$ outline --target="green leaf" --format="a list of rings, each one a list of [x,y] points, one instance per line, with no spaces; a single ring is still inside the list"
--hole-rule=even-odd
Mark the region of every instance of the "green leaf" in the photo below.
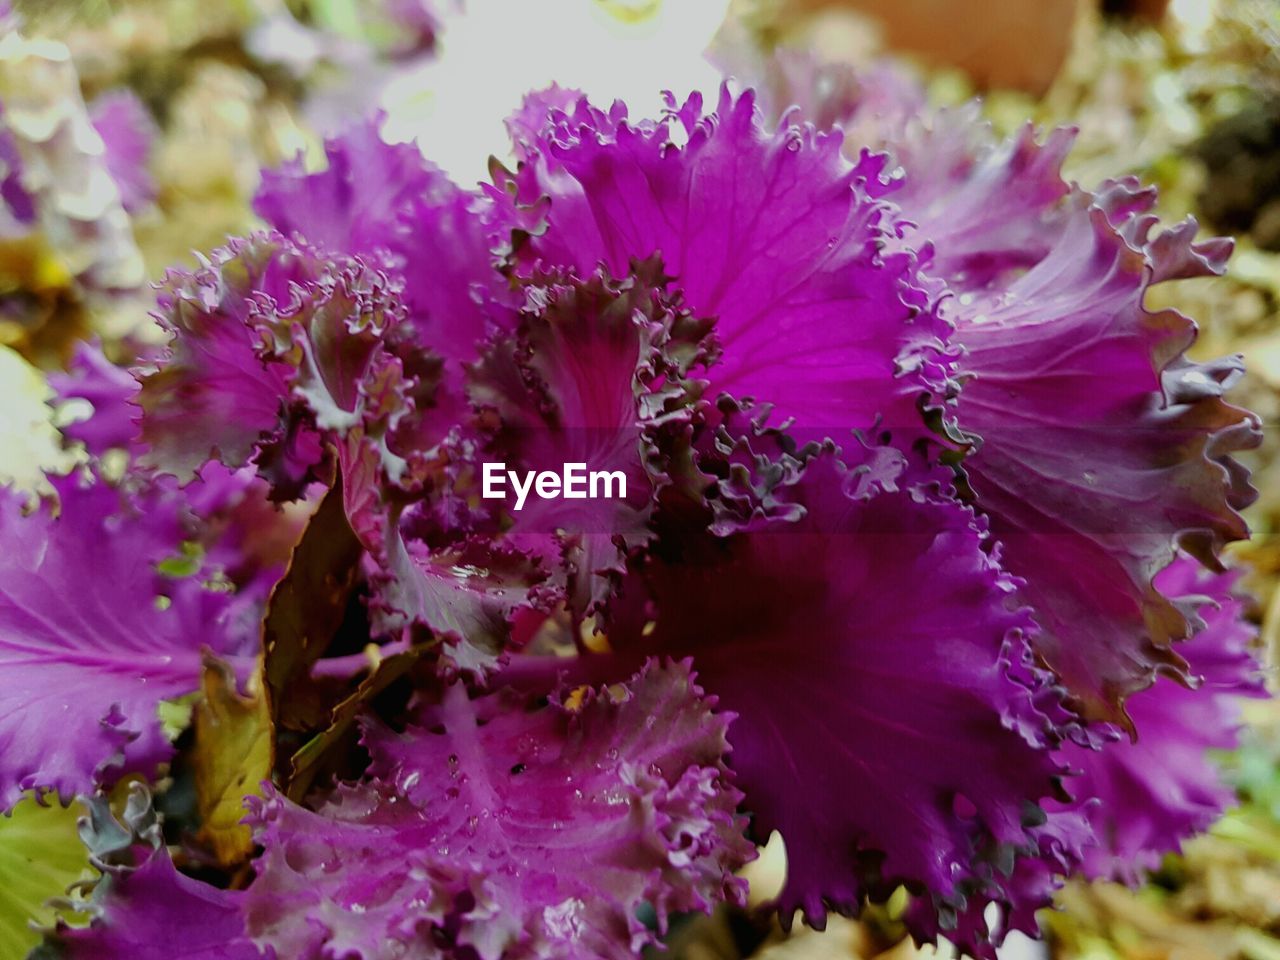
[[[364,31],[358,5],[354,0],[311,0],[310,7],[312,15],[318,25],[352,39],[363,39]]]
[[[22,958],[41,941],[41,935],[31,924],[49,926],[55,921],[55,911],[45,905],[49,899],[64,896],[71,883],[95,876],[88,863],[88,853],[77,832],[78,808],[63,808],[54,801],[47,806],[40,805],[32,793],[15,806],[9,815],[0,817],[0,958]]]
[[[171,579],[181,579],[193,576],[198,573],[203,565],[205,556],[203,548],[199,543],[192,541],[187,541],[182,543],[179,553],[160,562],[157,566],[158,572]]]
[[[172,742],[176,741],[181,734],[189,727],[192,721],[194,705],[199,698],[199,692],[193,692],[170,700],[162,700],[158,705],[157,712],[165,737]]]

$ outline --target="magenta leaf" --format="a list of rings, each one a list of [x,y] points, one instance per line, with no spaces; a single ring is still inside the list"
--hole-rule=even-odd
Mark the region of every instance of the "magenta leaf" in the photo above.
[[[202,649],[238,655],[243,635],[228,627],[235,608],[232,595],[204,590],[198,582],[162,579],[156,565],[179,554],[184,531],[184,500],[162,487],[127,496],[102,481],[86,486],[75,477],[52,478],[58,493],[58,507],[46,503],[26,517],[21,497],[9,489],[0,493],[0,537],[6,548],[0,554],[0,666],[6,678],[0,698],[0,808],[9,809],[25,789],[52,788],[66,801],[128,771],[149,774],[173,752],[156,715],[160,701],[190,692],[198,687]]]
[[[134,783],[120,821],[115,818],[105,797],[100,795],[85,799],[90,814],[79,822],[81,835],[90,849],[90,860],[100,873],[91,899],[84,909],[92,919],[88,927],[72,928],[61,926],[53,937],[57,957],[67,960],[167,960],[180,948],[182,957],[194,960],[273,960],[274,954],[260,950],[247,939],[241,903],[245,894],[219,888],[179,873],[162,841],[146,789]]]
[[[1208,752],[1233,749],[1238,743],[1242,697],[1266,696],[1257,659],[1250,647],[1256,632],[1243,617],[1243,602],[1234,592],[1237,573],[1206,574],[1191,557],[1182,556],[1158,575],[1155,583],[1166,597],[1195,603],[1204,626],[1177,647],[1200,686],[1191,690],[1167,676],[1130,698],[1126,705],[1138,737],[1134,742],[1119,732],[1097,752],[1070,744],[1065,757],[1083,772],[1068,785],[1093,829],[1094,841],[1084,852],[1084,874],[1138,884],[1142,870],[1155,869],[1164,853],[1179,850],[1182,840],[1207,829],[1236,798]]]
[[[298,960],[336,956],[379,958],[417,950],[470,948],[483,960],[508,957],[627,958],[664,931],[672,911],[707,910],[722,898],[741,899],[745,887],[728,872],[754,855],[735,810],[740,796],[722,762],[728,718],[711,712],[714,701],[702,695],[686,665],[649,666],[624,686],[568,696],[539,707],[505,691],[472,701],[462,686],[452,686],[401,735],[371,721],[364,730],[374,781],[340,789],[314,813],[274,796],[255,815],[265,852],[249,896],[249,927],[256,940]],[[656,911],[657,931],[647,928],[636,916],[642,903]]]
[[[892,207],[878,199],[886,190],[883,156],[864,155],[855,165],[842,157],[840,132],[782,125],[775,134],[764,130],[751,92],[735,97],[725,87],[715,111],[704,114],[699,96],[657,122],[630,122],[618,104],[607,116],[582,101],[569,113],[554,111],[539,154],[522,167],[522,197],[529,202],[544,194],[550,201],[545,232],[530,238],[523,259],[570,266],[585,277],[602,261],[615,275],[625,274],[631,260],[658,255],[694,314],[714,318],[724,355],[710,372],[712,388],[775,405],[779,417],[794,417],[798,428],[845,432],[877,426],[919,434],[918,401],[945,392],[947,331],[916,282],[914,257],[885,250],[898,231]]]
[[[1033,702],[1038,693],[1012,667],[1025,659],[1029,616],[1009,606],[1014,586],[982,549],[983,534],[970,511],[887,462],[876,448],[849,451],[850,468],[829,447],[773,492],[800,507],[799,517],[762,517],[728,538],[689,538],[678,548],[640,564],[616,607],[608,641],[625,657],[657,652],[692,659],[704,683],[736,717],[730,729],[731,757],[758,838],[778,829],[787,845],[788,877],[778,903],[784,919],[798,908],[819,925],[829,909],[856,912],[864,896],[886,897],[901,883],[955,912],[971,889],[1000,890],[997,851],[1035,853],[1039,844],[1033,813],[1041,799],[1054,795],[1062,767],[1048,749],[1054,733]]]
[[[505,464],[506,470],[562,473],[566,464],[577,464],[580,480],[575,498],[529,496],[521,503],[504,475],[506,538],[529,549],[549,567],[564,564],[565,591],[575,612],[595,612],[623,571],[627,553],[644,545],[654,536],[649,520],[662,488],[671,483],[670,472],[688,461],[690,426],[703,384],[687,379],[692,367],[706,364],[708,322],[692,319],[669,292],[657,263],[638,263],[630,276],[616,281],[599,274],[582,282],[555,275],[530,280],[524,287],[527,303],[517,335],[497,339],[470,373],[469,396],[484,418],[495,418],[484,461]],[[592,486],[591,475],[608,474],[613,496],[604,496],[603,480]]]
[[[960,374],[971,377],[959,399],[959,424],[982,439],[965,464],[978,506],[988,514],[1008,569],[1026,581],[1021,597],[1034,609],[1041,628],[1036,648],[1066,683],[1087,716],[1119,720],[1122,698],[1150,683],[1158,666],[1181,668],[1173,641],[1187,635],[1186,615],[1153,585],[1153,577],[1172,561],[1178,543],[1211,564],[1222,544],[1248,535],[1236,509],[1248,503],[1251,493],[1229,454],[1257,442],[1256,421],[1221,398],[1241,373],[1235,360],[1196,366],[1180,357],[1195,333],[1192,323],[1171,309],[1152,314],[1143,305],[1144,294],[1172,258],[1196,259],[1187,229],[1176,228],[1149,245],[1143,241],[1150,222],[1114,226],[1108,216],[1126,201],[1145,206],[1151,199],[1118,184],[1097,197],[1077,192],[1059,209],[1051,250],[1020,277],[954,302],[957,338],[967,349]],[[1181,249],[1167,246],[1181,236]]]

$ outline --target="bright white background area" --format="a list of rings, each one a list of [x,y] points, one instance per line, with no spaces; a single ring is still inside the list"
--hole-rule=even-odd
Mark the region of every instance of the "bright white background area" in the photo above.
[[[525,93],[554,84],[583,91],[600,107],[623,98],[635,116],[654,116],[661,107],[661,91],[668,88],[681,100],[693,90],[716,91],[720,77],[703,54],[724,19],[730,0],[466,0],[466,15],[451,14],[444,24],[438,57],[393,79],[382,93],[382,105],[389,115],[383,135],[394,141],[417,139],[424,153],[466,187],[485,176],[488,156],[507,154],[508,140],[502,121],[518,108]]]

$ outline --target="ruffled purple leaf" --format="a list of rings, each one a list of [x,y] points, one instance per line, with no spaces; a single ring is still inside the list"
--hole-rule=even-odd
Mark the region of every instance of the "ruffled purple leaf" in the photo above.
[[[544,144],[544,133],[555,112],[569,112],[586,96],[581,90],[565,88],[553,83],[550,87],[526,93],[519,108],[504,121],[512,142],[513,151],[518,160],[537,162],[539,152]]]
[[[112,882],[110,891],[100,901],[102,916],[84,930],[68,930],[61,938],[61,957],[67,960],[170,960],[178,943],[184,960],[263,960],[272,954],[256,947],[245,935],[241,902],[244,894],[224,890],[178,873],[167,853],[160,850],[140,869]]]
[[[139,384],[128,371],[113,364],[106,358],[98,342],[78,341],[74,348],[68,372],[49,374],[49,383],[60,401],[85,400],[92,408],[90,416],[70,423],[61,428],[62,434],[70,440],[82,442],[90,456],[100,457],[111,449],[133,449],[138,436],[137,408],[132,402],[139,390]]]
[[[307,174],[300,157],[278,169],[263,171],[262,184],[254,198],[254,209],[270,226],[286,236],[298,234],[310,244],[334,254],[391,254],[402,242],[408,227],[406,215],[415,197],[427,194],[441,174],[429,165],[414,144],[387,144],[379,134],[380,118],[356,125],[345,135],[325,140],[326,170]]]
[[[212,456],[235,468],[250,463],[270,482],[276,500],[298,496],[318,473],[325,445],[335,451],[348,519],[370,556],[377,628],[388,633],[417,622],[429,627],[458,655],[448,659],[461,669],[480,670],[502,646],[506,616],[546,574],[487,545],[449,544],[447,550],[430,550],[400,530],[405,503],[445,483],[455,440],[447,406],[438,406],[442,370],[435,356],[421,347],[392,281],[360,260],[320,251],[274,234],[260,234],[216,252],[207,267],[193,275],[172,275],[162,300],[163,318],[175,334],[168,358],[142,380],[143,436],[152,446],[150,459],[173,470],[179,464],[193,470]]]
[[[879,150],[890,140],[896,140],[928,110],[928,95],[923,83],[902,61],[892,58],[857,66],[843,60],[826,60],[815,51],[778,47],[762,57],[756,45],[727,42],[715,54],[725,74],[750,79],[768,121],[778,122],[790,113],[824,131],[838,125],[845,133],[846,152],[867,148]]]
[[[1055,206],[1069,191],[1059,172],[1074,138],[1073,130],[1058,128],[1040,142],[1030,124],[1004,143],[995,139],[975,102],[949,110],[937,111],[929,119],[908,124],[892,134],[888,146],[906,175],[891,197],[918,229],[907,238],[911,246],[928,240],[932,248],[927,260],[929,274],[945,279],[949,289],[958,294],[981,291],[1008,279],[1016,270],[1030,268],[1045,258],[1057,237]]]
[[[249,927],[256,940],[298,960],[336,956],[375,958],[472,950],[482,960],[524,957],[629,958],[663,931],[673,911],[708,910],[721,899],[741,900],[745,887],[728,872],[754,855],[735,810],[739,797],[722,762],[728,718],[714,713],[684,664],[647,668],[626,685],[536,707],[507,691],[472,701],[462,686],[452,686],[401,735],[372,722],[364,729],[376,780],[360,787],[342,787],[315,813],[273,796],[254,814],[265,851],[248,898]],[[643,903],[656,911],[657,931],[647,928],[636,916]]]
[[[1182,841],[1208,828],[1236,798],[1209,753],[1237,747],[1242,697],[1267,695],[1260,679],[1260,664],[1250,648],[1257,631],[1243,618],[1243,602],[1234,592],[1236,573],[1206,574],[1193,558],[1182,556],[1156,577],[1155,584],[1166,597],[1195,603],[1204,626],[1177,647],[1200,685],[1192,690],[1169,678],[1160,678],[1155,685],[1132,696],[1126,706],[1137,734],[1136,742],[1116,731],[1113,740],[1096,752],[1069,744],[1065,757],[1083,772],[1070,780],[1070,789],[1093,829],[1094,843],[1084,850],[1083,871],[1086,876],[1138,884],[1142,871],[1155,868],[1164,854],[1179,849]]]
[[[105,797],[97,796],[85,800],[91,813],[80,821],[80,832],[89,847],[93,864],[101,873],[85,911],[93,918],[89,926],[75,929],[62,926],[52,938],[53,955],[64,960],[168,960],[180,944],[181,955],[192,960],[269,960],[275,955],[261,950],[246,938],[242,907],[243,893],[221,889],[179,873],[163,844],[145,789],[134,784],[121,822],[115,819]]]
[[[1184,666],[1169,643],[1187,634],[1186,612],[1160,595],[1151,580],[1181,545],[1212,566],[1221,545],[1248,534],[1236,511],[1253,498],[1244,472],[1230,455],[1257,442],[1256,420],[1221,399],[1241,373],[1237,358],[1194,365],[1181,355],[1194,339],[1195,324],[1174,311],[1149,312],[1142,306],[1145,292],[1154,282],[1221,272],[1231,245],[1219,239],[1196,244],[1191,220],[1151,238],[1153,194],[1128,181],[1106,184],[1098,194],[1069,189],[1059,173],[1073,134],[1058,129],[1041,142],[1029,126],[1005,144],[995,142],[971,105],[908,126],[890,138],[890,148],[907,173],[894,198],[917,226],[902,242],[921,251],[924,267],[954,295],[943,301],[943,314],[957,325],[955,340],[966,350],[956,372],[965,383],[958,406],[959,426],[978,441],[964,464],[975,502],[989,516],[1006,567],[1026,581],[1021,598],[1037,612],[1037,650],[1066,683],[1083,715],[1125,723],[1122,700],[1151,683],[1157,669],[1180,671]]]
[[[975,848],[974,857],[998,864],[995,873],[986,878],[970,878],[964,884],[963,897],[945,904],[927,896],[914,897],[904,911],[904,923],[919,942],[936,943],[943,937],[964,955],[984,960],[999,960],[1001,952],[996,949],[1013,930],[1032,938],[1040,938],[1041,932],[1037,914],[1048,906],[1068,875],[1078,872],[1082,852],[1093,840],[1088,818],[1077,810],[1054,810],[1043,823],[1027,828],[1033,841],[1029,848],[1018,852],[993,851],[988,847]]]
[[[301,512],[288,513],[270,501],[271,489],[252,466],[233,469],[211,459],[183,489],[186,505],[197,522],[190,532],[190,545],[200,552],[203,569],[227,581],[237,590],[228,613],[228,628],[242,636],[256,638],[265,598],[280,574],[300,531]],[[77,342],[68,374],[50,374],[49,380],[62,406],[72,401],[86,401],[92,408],[89,416],[66,424],[60,429],[67,439],[83,443],[89,456],[99,460],[111,451],[125,451],[134,456],[141,452],[135,400],[140,384],[128,371],[109,362],[96,343]]]
[[[268,304],[292,301],[292,286],[306,282],[312,267],[279,238],[263,237],[235,241],[212,254],[195,273],[170,270],[160,291],[158,321],[171,335],[169,350],[154,371],[140,371],[141,434],[150,449],[143,460],[186,481],[211,458],[235,468],[265,457],[282,469],[291,493],[303,485],[322,453],[315,434],[296,427],[289,411],[289,366],[264,361],[258,354],[252,324],[264,295]]]
[[[554,275],[530,281],[524,288],[528,303],[517,335],[497,339],[471,372],[469,395],[484,417],[493,419],[493,439],[485,446],[484,457],[522,475],[529,470],[561,473],[566,464],[579,464],[584,496],[545,499],[532,492],[517,508],[511,482],[504,477],[506,538],[531,550],[550,568],[564,563],[570,605],[576,612],[591,612],[609,595],[629,553],[653,538],[649,521],[660,490],[669,483],[670,463],[687,459],[689,427],[702,384],[686,379],[693,366],[706,364],[708,322],[692,319],[665,288],[668,282],[655,262],[636,264],[633,274],[617,282],[598,273],[584,282]],[[592,498],[587,487],[591,473],[613,475],[614,496]]]
[[[856,912],[865,896],[886,897],[900,884],[932,895],[937,911],[956,911],[974,889],[993,899],[1002,889],[1000,859],[1037,854],[1037,803],[1054,792],[1060,766],[1048,749],[1054,733],[1032,701],[1040,692],[1016,679],[1012,664],[1024,659],[1028,613],[1010,608],[1013,585],[982,549],[982,535],[971,513],[893,464],[882,449],[851,450],[851,468],[827,448],[772,492],[800,509],[790,517],[754,516],[743,531],[723,539],[703,537],[641,563],[615,606],[608,641],[623,658],[651,653],[691,657],[704,683],[737,718],[731,727],[732,761],[759,838],[777,829],[786,843],[789,873],[778,903],[784,919],[800,907],[810,922],[821,925],[828,910]]]
[[[391,332],[402,321],[403,309],[386,277],[356,259],[326,255],[273,234],[259,234],[221,249],[195,274],[170,273],[160,297],[160,321],[173,335],[167,357],[141,380],[142,434],[150,449],[146,461],[185,479],[211,458],[235,468],[251,463],[272,483],[279,499],[294,499],[316,475],[322,456],[322,435],[340,441],[340,454],[357,461],[369,450],[380,475],[399,482],[408,466],[406,458],[392,451],[395,430],[414,412],[419,387],[430,393],[435,383],[408,375]]]
[[[51,478],[58,494],[58,507],[47,503],[25,516],[22,498],[10,489],[0,493],[0,537],[6,548],[0,556],[0,666],[6,678],[0,702],[0,808],[9,809],[25,789],[52,788],[65,800],[128,771],[150,773],[173,752],[160,727],[157,711],[160,701],[197,688],[203,648],[234,655],[242,638],[225,628],[230,596],[204,590],[197,582],[162,581],[156,565],[178,554],[184,534],[183,500],[160,488],[129,497],[102,482],[86,486],[74,477]]]
[[[521,611],[550,608],[560,592],[545,589],[549,572],[536,555],[475,538],[435,548],[402,534],[398,522],[388,526],[387,541],[373,549],[367,575],[373,591],[370,605],[379,631],[390,635],[419,624],[427,627],[440,642],[441,671],[449,675],[460,672],[475,676],[484,676],[499,665],[511,644],[513,620]]]
[[[616,275],[624,275],[631,261],[658,255],[693,313],[715,318],[724,356],[709,374],[713,389],[774,404],[780,418],[794,417],[798,428],[845,432],[879,425],[911,435],[919,431],[918,402],[945,392],[947,331],[916,282],[914,258],[907,252],[890,253],[885,249],[898,230],[892,207],[877,199],[889,188],[882,178],[885,157],[864,154],[856,164],[843,158],[841,134],[784,124],[772,133],[762,127],[752,92],[734,97],[725,87],[715,111],[704,115],[699,96],[655,122],[630,122],[620,104],[606,114],[581,101],[571,112],[551,111],[540,153],[524,163],[513,186],[521,204],[549,198],[544,229],[528,238],[515,253],[520,262],[568,266],[587,277],[602,262]]]
[[[1187,635],[1186,614],[1152,585],[1152,577],[1172,560],[1178,544],[1212,565],[1222,544],[1248,535],[1238,510],[1253,494],[1231,453],[1257,443],[1256,420],[1221,398],[1242,372],[1237,359],[1195,365],[1181,357],[1194,335],[1194,324],[1173,310],[1150,312],[1142,306],[1146,289],[1168,276],[1220,271],[1226,249],[1220,242],[1192,243],[1193,223],[1174,228],[1147,242],[1151,219],[1137,216],[1154,198],[1118,183],[1097,196],[1076,192],[1056,211],[1050,250],[1028,268],[1021,256],[1005,260],[995,247],[984,269],[1004,279],[950,301],[947,311],[957,324],[956,338],[966,349],[959,373],[968,380],[959,400],[959,425],[981,440],[964,464],[977,504],[988,515],[1006,567],[1026,581],[1021,595],[1041,624],[1036,648],[1067,684],[1085,715],[1123,721],[1119,705],[1126,695],[1149,684],[1157,668],[1182,669],[1170,642]]]
[[[478,197],[459,189],[412,144],[388,144],[379,136],[377,119],[326,142],[327,170],[306,175],[298,162],[264,176],[263,185],[255,199],[255,210],[285,236],[296,232],[312,244],[333,253],[370,258],[400,281],[403,299],[420,343],[448,361],[472,361],[480,341],[496,327],[509,325],[511,318],[504,281],[493,268],[488,224],[476,209]],[[450,364],[450,382],[462,372]]]

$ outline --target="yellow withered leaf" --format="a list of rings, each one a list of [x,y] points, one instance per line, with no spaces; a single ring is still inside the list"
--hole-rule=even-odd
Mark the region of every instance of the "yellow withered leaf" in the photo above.
[[[260,795],[262,782],[270,778],[273,762],[273,739],[271,722],[259,671],[250,682],[248,696],[237,692],[235,676],[226,664],[209,656],[205,662],[202,683],[202,696],[194,710],[195,738],[193,757],[198,808],[202,818],[201,838],[224,866],[234,865],[248,857],[253,847],[251,830],[241,822],[246,813],[244,801],[247,796]]]

